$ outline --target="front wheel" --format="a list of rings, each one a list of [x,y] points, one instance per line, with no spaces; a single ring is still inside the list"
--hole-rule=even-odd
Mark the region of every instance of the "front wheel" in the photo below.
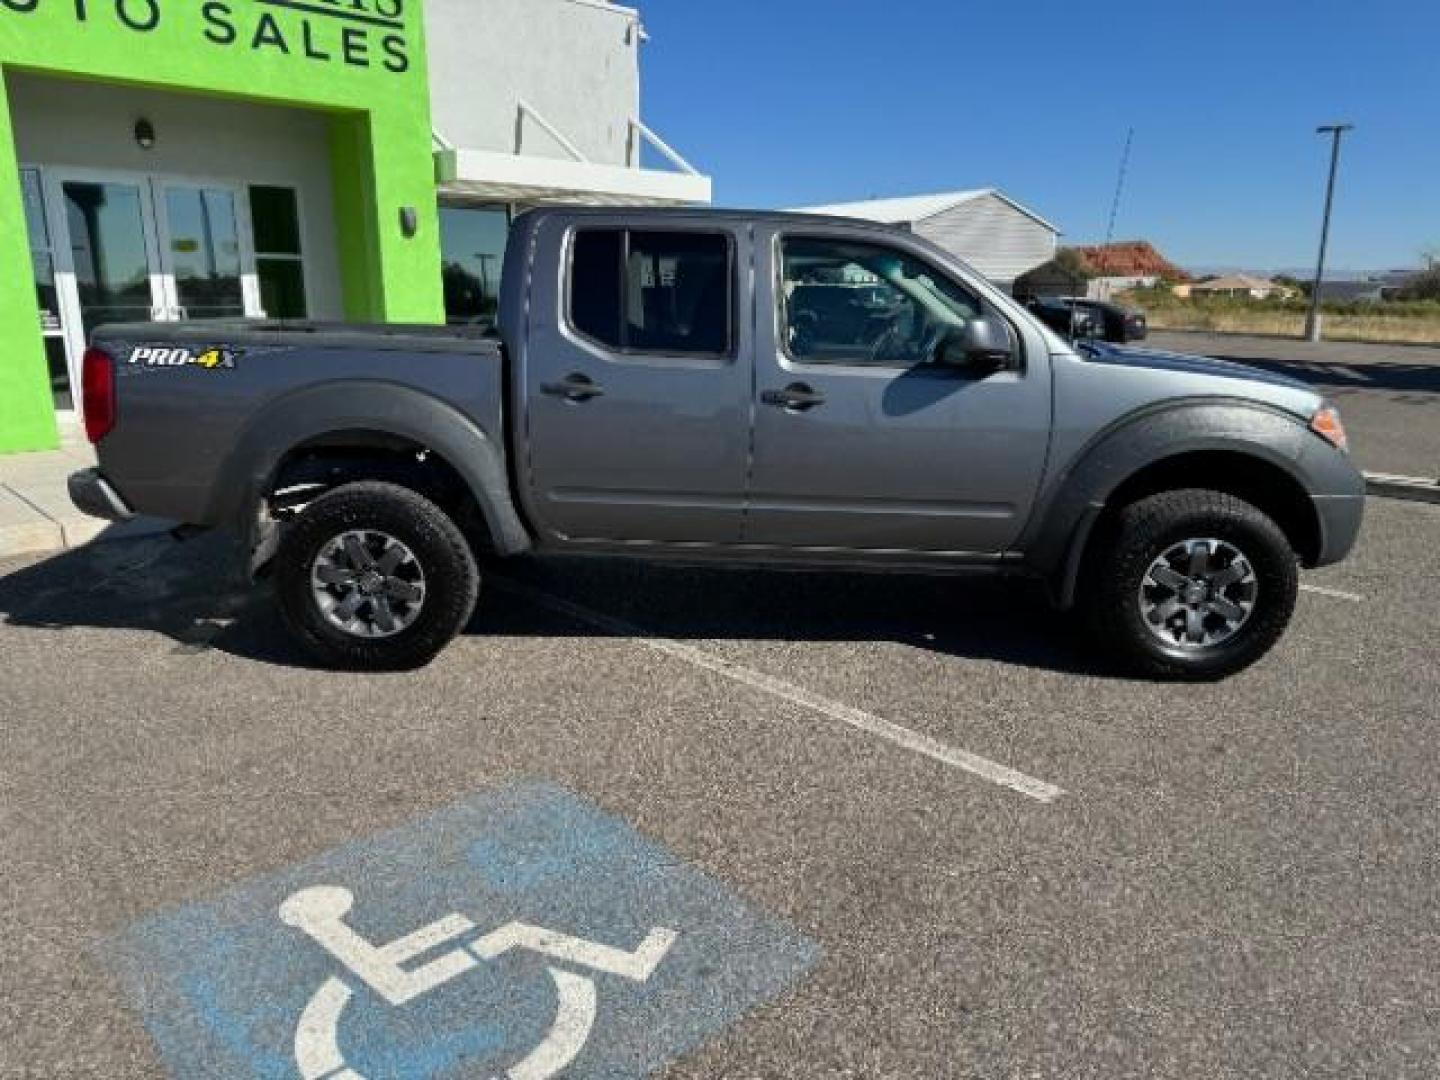
[[[276,557],[275,580],[280,608],[290,629],[309,653],[326,666],[346,669],[403,670],[420,667],[432,660],[466,625],[478,599],[479,577],[473,555],[460,530],[443,510],[414,491],[391,483],[363,482],[340,486],[317,499],[288,527]]]
[[[1275,522],[1251,504],[1220,492],[1196,489],[1167,492],[1145,498],[1122,509],[1094,558],[1087,559],[1082,585],[1094,642],[1115,655],[1124,666],[1150,677],[1191,680],[1218,679],[1245,668],[1265,655],[1282,635],[1294,611],[1298,588],[1297,559],[1286,537]]]

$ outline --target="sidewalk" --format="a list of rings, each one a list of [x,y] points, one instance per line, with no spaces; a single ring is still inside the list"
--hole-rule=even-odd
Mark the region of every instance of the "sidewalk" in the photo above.
[[[139,519],[118,526],[83,514],[71,505],[66,484],[69,474],[97,463],[93,452],[76,424],[61,422],[62,447],[57,451],[0,456],[0,558],[18,555],[44,553],[80,546],[102,534],[109,538],[143,535],[165,530],[170,524],[154,519]]]

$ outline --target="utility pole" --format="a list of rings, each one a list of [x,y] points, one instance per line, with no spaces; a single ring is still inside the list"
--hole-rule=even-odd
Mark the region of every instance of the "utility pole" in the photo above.
[[[1311,342],[1320,342],[1322,335],[1322,321],[1319,309],[1320,295],[1323,278],[1334,193],[1342,136],[1354,128],[1349,122],[1318,126],[1316,134],[1328,134],[1332,136],[1332,147],[1317,268],[1313,285],[1310,305],[1306,321],[1305,336]]]
[[[1110,211],[1105,238],[1105,243],[1107,247],[1113,240],[1116,221],[1120,205],[1127,173],[1134,133],[1133,126],[1128,129],[1120,164],[1115,192]]]

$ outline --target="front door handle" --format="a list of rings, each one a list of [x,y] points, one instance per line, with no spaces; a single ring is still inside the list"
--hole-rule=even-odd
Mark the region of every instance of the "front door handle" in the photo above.
[[[761,401],[765,404],[793,411],[805,411],[824,403],[826,399],[824,394],[803,383],[794,383],[780,390],[769,390],[762,392]]]
[[[549,396],[560,397],[571,402],[580,403],[605,394],[604,389],[587,376],[579,373],[572,373],[560,381],[541,384],[541,392]]]

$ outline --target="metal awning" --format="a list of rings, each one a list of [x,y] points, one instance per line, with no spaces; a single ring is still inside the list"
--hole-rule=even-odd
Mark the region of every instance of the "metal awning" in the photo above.
[[[517,203],[581,203],[591,205],[679,205],[708,204],[713,196],[711,178],[697,174],[580,162],[545,157],[453,148],[435,151],[436,178],[441,195]]]
[[[636,117],[629,120],[624,164],[603,164],[590,161],[573,141],[524,100],[517,101],[514,153],[462,148],[434,132],[436,181],[443,196],[521,203],[575,203],[591,205],[682,205],[709,204],[712,196],[712,182]],[[525,153],[527,125],[537,127],[568,157],[561,158]],[[676,171],[640,168],[642,146],[649,145],[673,166]]]

